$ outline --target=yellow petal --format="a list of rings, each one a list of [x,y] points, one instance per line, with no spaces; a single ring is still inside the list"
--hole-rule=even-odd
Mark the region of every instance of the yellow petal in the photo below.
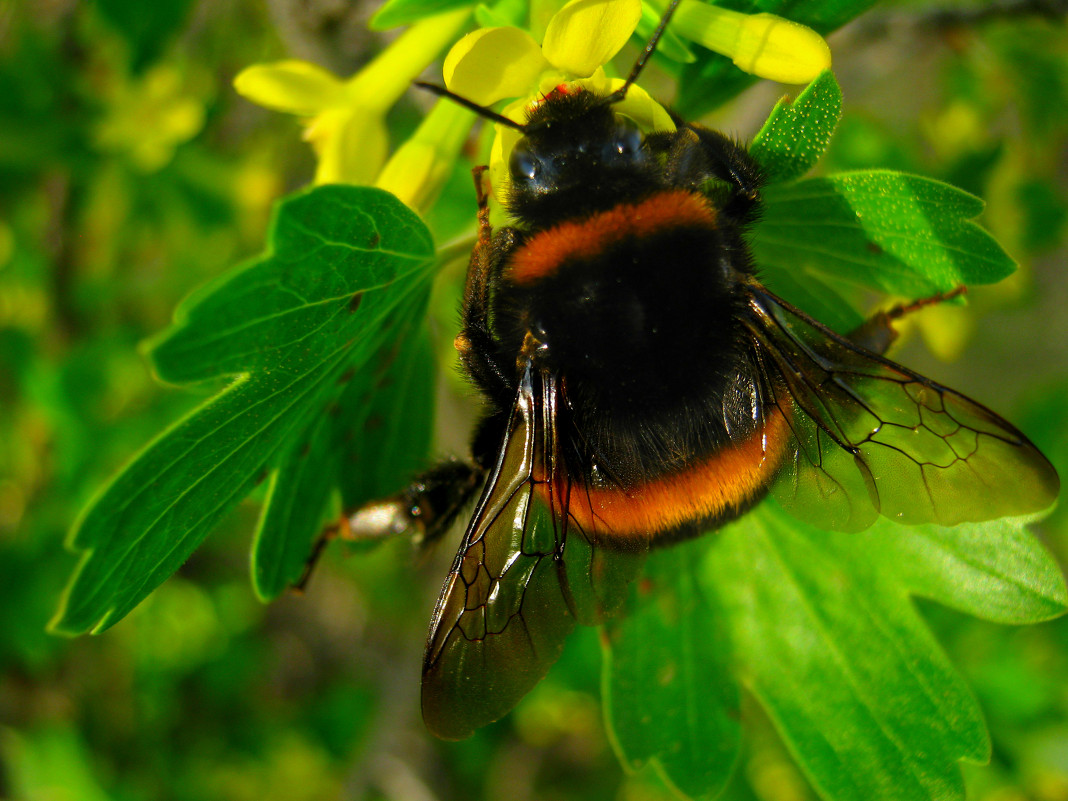
[[[423,142],[412,141],[406,143],[388,162],[377,179],[375,185],[395,195],[407,205],[417,212],[425,209],[434,201],[444,182],[451,173],[451,164],[441,159],[436,148]]]
[[[343,95],[344,87],[341,81],[328,71],[311,63],[295,60],[249,66],[235,77],[234,84],[236,91],[253,102],[271,109],[307,116],[313,116],[338,101]]]
[[[588,77],[600,66],[606,63],[622,48],[633,32],[641,17],[641,0],[571,0],[550,20],[542,46],[543,55],[556,67],[575,77]]]
[[[469,9],[463,8],[425,18],[410,27],[346,83],[347,100],[375,111],[385,112],[409,89],[411,84],[444,49],[453,42],[469,17]]]
[[[509,159],[512,150],[522,136],[520,131],[496,123],[495,128],[496,134],[491,148],[490,161],[490,178],[493,195],[502,205],[506,202],[510,189]],[[526,108],[529,98],[524,98],[509,105],[502,111],[503,115],[517,121],[526,122]]]
[[[525,31],[510,27],[481,29],[465,36],[451,49],[444,62],[443,70],[446,87],[458,95],[486,107],[504,98],[526,95],[543,71],[550,68],[537,44]]]
[[[376,180],[376,186],[391,192],[416,212],[424,212],[432,205],[452,172],[458,155],[466,139],[475,117],[474,113],[443,97],[425,118],[416,131],[391,157]]]
[[[629,87],[625,99],[612,105],[613,111],[632,119],[644,133],[663,132],[671,132],[677,129],[669,113],[643,89],[635,84]],[[611,79],[597,82],[595,78],[573,82],[577,85],[601,95],[607,95],[622,87],[626,81],[622,79]]]
[[[682,0],[675,14],[675,33],[731,58],[740,69],[768,79],[786,83],[807,83],[831,65],[830,48],[820,35],[808,27],[769,13],[748,15],[706,4],[697,0]]]
[[[738,43],[738,49],[733,58],[735,64],[747,72],[779,82],[796,84],[807,83],[831,66],[831,55],[828,45],[822,37],[810,28],[772,14],[763,13],[752,16],[742,30]]]
[[[306,130],[305,138],[310,141],[318,157],[319,161],[314,181],[316,185],[337,183],[367,185],[372,184],[384,164],[388,150],[388,133],[384,122],[380,116],[361,113],[357,114],[348,109],[341,108],[329,110],[318,116]]]

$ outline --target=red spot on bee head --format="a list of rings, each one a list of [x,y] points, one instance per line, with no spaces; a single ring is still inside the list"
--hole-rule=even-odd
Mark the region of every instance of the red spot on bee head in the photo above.
[[[547,94],[543,94],[535,100],[535,105],[540,105],[551,99],[562,96],[577,94],[585,90],[578,86],[561,83],[552,88]]]

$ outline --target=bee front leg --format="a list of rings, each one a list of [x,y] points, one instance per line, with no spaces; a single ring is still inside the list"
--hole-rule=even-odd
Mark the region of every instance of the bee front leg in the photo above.
[[[907,304],[900,304],[884,311],[878,312],[847,335],[847,339],[864,348],[880,355],[885,354],[898,336],[898,332],[894,327],[894,323],[907,315],[929,306],[944,302],[965,294],[968,289],[963,285],[946,292],[919,299]]]
[[[514,393],[515,372],[514,357],[505,359],[490,326],[491,287],[507,257],[518,243],[518,234],[514,229],[506,228],[494,234],[489,221],[488,197],[486,193],[483,178],[486,167],[478,167],[473,171],[478,203],[479,234],[467,271],[461,308],[462,329],[453,341],[465,372],[473,381],[490,394],[500,396],[505,403],[509,403]]]
[[[367,503],[324,528],[312,549],[302,574],[292,588],[299,593],[304,590],[318,561],[329,542],[335,539],[352,542],[373,542],[396,536],[407,535],[417,547],[425,547],[446,534],[458,515],[470,501],[484,480],[486,470],[474,464],[453,459],[439,463],[422,474],[400,493],[388,498]]]

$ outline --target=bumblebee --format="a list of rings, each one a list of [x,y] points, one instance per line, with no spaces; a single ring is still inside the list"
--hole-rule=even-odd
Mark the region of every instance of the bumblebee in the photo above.
[[[747,230],[759,215],[764,174],[745,148],[719,132],[676,118],[676,131],[646,134],[613,109],[642,68],[668,15],[623,88],[606,97],[563,85],[535,105],[521,125],[455,96],[455,100],[523,134],[510,156],[509,226],[494,231],[479,173],[479,237],[468,267],[456,346],[463,366],[489,409],[473,434],[471,460],[447,462],[427,472],[398,497],[360,509],[343,523],[350,536],[417,528],[425,540],[438,539],[479,494],[431,620],[423,669],[422,708],[428,728],[441,738],[460,739],[508,712],[553,664],[575,622],[596,623],[617,609],[648,548],[705,533],[737,518],[769,494],[796,517],[829,530],[859,532],[881,515],[904,524],[954,524],[1032,512],[1050,506],[1060,487],[1054,468],[1020,430],[979,404],[883,357],[896,317],[941,298],[929,298],[878,316],[848,337],[833,331],[764,288],[746,242]]]

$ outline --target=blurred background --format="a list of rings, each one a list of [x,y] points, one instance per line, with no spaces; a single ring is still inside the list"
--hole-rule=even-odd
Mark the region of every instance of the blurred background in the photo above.
[[[348,76],[383,45],[365,26],[375,5],[357,0],[35,0],[0,0],[0,799],[225,799],[666,799],[672,797],[652,774],[624,775],[606,741],[599,710],[599,648],[595,629],[576,633],[551,675],[508,718],[460,744],[439,743],[426,734],[418,716],[418,673],[427,620],[448,553],[417,559],[402,541],[351,558],[328,552],[307,592],[264,607],[254,597],[247,578],[248,548],[258,509],[255,496],[241,505],[182,569],[127,618],[100,637],[63,640],[44,631],[76,561],[62,543],[85,503],[140,447],[204,396],[155,384],[138,345],[169,324],[173,308],[190,290],[262,248],[271,202],[310,181],[315,163],[293,118],[254,107],[231,89],[232,76],[249,64],[293,56]],[[1021,265],[1011,280],[972,292],[969,306],[934,308],[909,332],[898,359],[982,401],[1021,426],[1068,476],[1068,39],[1062,2],[920,0],[882,4],[829,38],[845,100],[844,118],[821,171],[885,166],[944,179],[987,199],[984,223]],[[994,744],[992,765],[964,767],[970,799],[1068,801],[1068,619],[1019,629],[995,626],[924,603],[924,612],[955,664],[967,676],[987,715]],[[751,699],[743,708],[752,733],[726,798],[780,801],[815,798]],[[784,87],[761,84],[710,116],[709,123],[745,138],[754,134]],[[1036,529],[1063,564],[1068,554],[1068,513],[1059,512]],[[453,291],[445,287],[438,317],[443,343],[451,341]],[[450,415],[469,402],[454,382],[443,381],[442,402]],[[400,128],[410,127],[424,98],[411,98],[390,118]],[[460,447],[454,432],[441,448]]]

